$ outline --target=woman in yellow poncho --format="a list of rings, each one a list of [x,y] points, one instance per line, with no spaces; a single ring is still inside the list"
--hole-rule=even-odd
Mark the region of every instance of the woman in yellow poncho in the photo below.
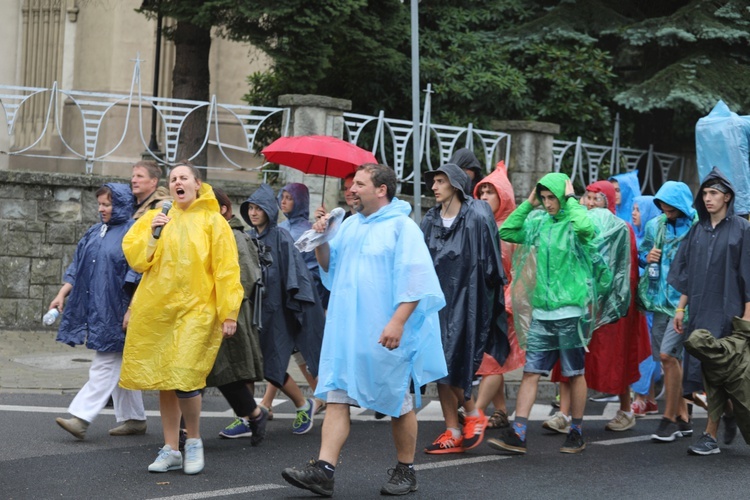
[[[123,250],[129,265],[144,276],[132,300],[124,351],[120,385],[126,389],[160,390],[160,406],[165,444],[148,470],[154,473],[183,468],[183,459],[178,449],[180,417],[184,417],[187,434],[185,449],[184,472],[192,475],[204,469],[203,449],[199,428],[202,389],[213,364],[223,338],[234,335],[239,308],[243,297],[236,245],[231,230],[220,213],[218,204],[209,185],[200,181],[199,173],[192,165],[183,163],[171,170],[168,186],[175,203],[167,215],[153,209],[138,220],[123,239]],[[154,238],[153,233],[158,226],[163,228],[159,239]]]

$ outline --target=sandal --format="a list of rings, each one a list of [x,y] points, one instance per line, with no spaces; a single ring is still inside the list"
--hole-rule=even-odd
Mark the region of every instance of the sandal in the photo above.
[[[507,414],[501,410],[496,410],[488,420],[487,428],[509,428],[509,422]]]

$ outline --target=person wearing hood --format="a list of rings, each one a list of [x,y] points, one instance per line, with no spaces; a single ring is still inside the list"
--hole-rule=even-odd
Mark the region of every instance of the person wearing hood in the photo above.
[[[277,197],[278,204],[286,219],[277,225],[291,234],[293,240],[297,241],[304,232],[310,229],[312,225],[309,220],[309,189],[302,183],[289,183],[280,190]],[[313,251],[302,253],[303,258],[314,281],[323,310],[328,308],[329,292],[322,284],[319,272],[319,267]],[[301,372],[305,377],[313,392],[316,384],[315,378],[308,371],[306,361],[300,353],[296,351],[293,356]],[[277,389],[269,383],[261,404],[270,409],[272,415],[271,405],[277,394]],[[325,402],[315,399],[315,415],[325,408]]]
[[[287,372],[289,361],[295,348],[301,353],[313,378],[317,378],[324,325],[324,312],[311,274],[289,232],[280,228],[277,224],[279,205],[270,186],[264,183],[241,205],[240,212],[246,223],[251,226],[250,236],[269,249],[273,262],[264,272],[264,295],[262,307],[262,326],[260,337],[264,363],[264,375],[267,380],[291,399],[296,409],[296,416],[291,431],[297,435],[306,434],[313,426],[315,405],[313,399],[304,397],[300,388]]]
[[[87,429],[105,406],[112,394],[116,419],[121,425],[109,431],[113,435],[142,434],[146,433],[146,416],[140,391],[131,391],[118,387],[122,362],[126,324],[124,320],[133,289],[132,274],[122,250],[122,239],[134,222],[131,218],[133,194],[125,184],[106,183],[95,192],[101,222],[90,227],[78,243],[73,259],[65,273],[63,286],[50,304],[50,309],[55,308],[63,312],[56,340],[71,346],[82,345],[96,351],[89,372],[89,379],[75,397],[69,407],[70,419],[56,418],[57,424],[77,438],[84,439]]]
[[[488,420],[487,428],[507,428],[509,424],[505,397],[504,374],[522,367],[525,362],[525,352],[520,348],[513,323],[511,304],[512,259],[516,245],[502,240],[500,244],[503,269],[508,282],[504,288],[504,300],[507,317],[507,335],[510,352],[502,365],[490,355],[485,352],[480,366],[476,373],[481,379],[478,390],[476,406],[485,413],[490,402],[492,402],[495,410]],[[500,161],[493,172],[478,183],[474,189],[474,198],[484,201],[491,207],[498,230],[516,207],[514,191],[508,177],[504,162]]]
[[[458,165],[448,163],[436,170],[424,174],[426,184],[432,188],[437,204],[424,215],[421,225],[447,304],[439,313],[443,347],[449,375],[436,383],[446,426],[446,431],[424,449],[427,454],[461,453],[480,445],[488,420],[481,409],[476,408],[472,396],[472,381],[485,352],[489,351],[498,362],[504,362],[509,350],[506,333],[507,325],[504,304],[503,286],[505,282],[496,225],[489,204],[469,197],[470,179]],[[463,431],[459,428],[458,409],[462,404],[465,411]]]
[[[616,216],[631,224],[633,223],[632,216],[632,208],[635,197],[641,195],[640,184],[638,178],[638,170],[634,171],[615,175],[609,178],[609,181],[613,186],[615,190]]]
[[[573,185],[568,176],[561,173],[546,174],[534,187],[527,200],[520,204],[500,228],[500,239],[521,245],[514,260],[513,306],[515,327],[520,341],[526,348],[526,362],[517,400],[516,417],[512,426],[498,439],[490,439],[487,443],[494,449],[519,454],[526,454],[526,434],[528,418],[535,400],[540,376],[549,374],[557,360],[561,361],[563,375],[570,377],[572,423],[564,444],[559,450],[564,453],[580,453],[586,447],[582,435],[582,421],[586,403],[585,348],[590,338],[593,320],[585,312],[595,307],[597,282],[593,278],[590,248],[596,235],[596,228],[575,196]],[[536,264],[531,271],[526,265],[530,255],[535,258]],[[543,205],[544,211],[534,209]]]
[[[299,183],[291,183],[286,185],[279,191],[277,199],[280,208],[286,219],[277,225],[278,227],[287,231],[291,234],[293,240],[295,241],[306,231],[313,227],[309,219],[309,192],[306,185]],[[302,253],[305,263],[316,281],[316,287],[320,281],[318,265],[313,251]],[[318,289],[320,295],[320,285]]]
[[[694,221],[695,215],[691,191],[685,183],[674,181],[666,181],[654,196],[654,203],[663,213],[646,224],[645,235],[639,247],[639,265],[647,268],[648,272],[641,277],[638,290],[639,307],[643,310],[653,312],[651,335],[652,355],[655,361],[661,362],[664,378],[664,392],[665,404],[663,417],[651,439],[657,442],[672,442],[678,437],[692,436],[692,425],[681,389],[683,348],[681,335],[675,331],[673,319],[681,294],[667,282],[667,277],[676,254]]]
[[[358,406],[391,415],[392,434],[396,450],[397,466],[389,470],[390,478],[381,488],[381,495],[406,495],[418,489],[414,465],[418,426],[415,410],[420,404],[420,387],[447,374],[440,338],[438,312],[446,303],[422,233],[410,217],[411,205],[394,197],[398,180],[393,169],[385,165],[365,164],[358,168],[352,189],[358,213],[345,220],[333,238],[315,249],[324,285],[332,291],[321,356],[320,379],[315,396],[328,398],[319,454],[302,469],[286,468],[281,474],[293,486],[325,496],[333,496],[335,467],[350,430],[350,406]],[[329,213],[315,223],[314,229],[323,233]],[[363,493],[357,490],[348,492],[349,498]],[[412,384],[415,395],[409,394]]]
[[[235,413],[236,419],[219,433],[219,437],[233,439],[249,437],[252,446],[258,446],[265,438],[268,411],[256,404],[253,394],[254,382],[263,380],[263,362],[257,326],[253,324],[254,308],[252,297],[255,285],[262,275],[257,248],[245,232],[243,223],[232,213],[232,202],[224,191],[214,186],[213,191],[219,205],[221,214],[227,221],[235,238],[240,266],[240,280],[244,293],[237,321],[237,329],[234,335],[223,340],[212,369],[207,379],[207,386],[218,388]]]
[[[634,232],[630,225],[615,216],[615,189],[609,181],[597,181],[586,187],[586,192],[581,201],[588,209],[588,213],[603,233],[607,231],[607,240],[609,244],[627,245],[628,250],[623,252],[618,249],[614,252],[618,259],[609,258],[608,264],[616,275],[621,275],[620,270],[627,269],[627,273],[621,273],[627,282],[629,297],[626,315],[615,322],[606,324],[596,329],[588,346],[585,363],[585,376],[588,387],[601,393],[618,395],[620,407],[614,417],[604,426],[607,431],[625,431],[634,427],[636,422],[631,406],[630,384],[639,379],[639,362],[649,355],[650,349],[647,324],[644,316],[638,311],[635,298],[638,279],[638,255]],[[559,366],[555,367],[551,381],[560,382],[560,411],[543,424],[544,428],[566,434],[570,419],[568,414],[570,397],[569,382],[560,377]],[[617,233],[607,230],[615,227]]]
[[[636,417],[640,417],[658,413],[658,405],[655,398],[654,383],[661,379],[661,368],[659,363],[653,359],[653,356],[648,356],[639,364],[640,379],[631,386],[635,397],[631,407]],[[633,202],[632,218],[633,222],[632,226],[635,233],[638,248],[645,237],[645,228],[648,222],[661,214],[661,210],[656,207],[653,196],[647,195],[636,196]],[[647,311],[645,315],[649,331],[649,342],[653,319],[653,313]],[[638,266],[640,275],[644,274],[644,267]]]
[[[147,470],[160,473],[181,468],[185,474],[196,474],[204,469],[203,443],[200,435],[201,391],[212,368],[223,338],[231,337],[236,332],[236,322],[243,297],[236,244],[229,225],[219,212],[219,205],[209,184],[201,181],[200,174],[191,163],[177,163],[170,173],[169,184],[174,203],[167,215],[160,210],[151,210],[138,219],[122,240],[122,249],[131,267],[144,274],[131,303],[131,313],[124,349],[120,386],[127,389],[158,390],[165,444]],[[185,457],[179,451],[180,419],[182,415],[186,428]]]
[[[684,243],[680,247],[669,271],[668,282],[681,294],[674,319],[674,326],[677,333],[690,335],[695,329],[707,329],[718,339],[728,336],[733,332],[733,318],[750,319],[750,222],[734,213],[735,192],[732,184],[718,168],[714,167],[704,179],[695,200],[695,206],[698,213],[698,221],[689,231]],[[686,352],[683,365],[682,394],[697,402],[696,394],[705,390],[700,360]],[[693,455],[706,455],[720,452],[717,440],[718,420],[709,415],[705,431],[699,439],[687,449]],[[737,432],[737,425],[731,411],[731,405],[726,405],[724,418],[725,422],[724,444],[730,444]],[[689,313],[689,319],[685,321],[686,309]]]
[[[470,187],[466,194],[471,196],[474,193],[476,186],[484,177],[481,164],[474,153],[469,148],[463,148],[456,150],[448,161],[449,164],[455,164],[464,171],[470,180]],[[431,186],[427,186],[428,190]]]

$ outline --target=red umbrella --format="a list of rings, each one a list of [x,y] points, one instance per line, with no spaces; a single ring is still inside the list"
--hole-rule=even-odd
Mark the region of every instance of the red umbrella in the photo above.
[[[367,163],[377,163],[377,159],[372,153],[344,140],[329,136],[308,135],[310,136],[281,137],[261,151],[267,161],[294,168],[308,174],[329,175],[339,178],[343,178],[354,173],[359,165]],[[324,178],[323,193],[325,189],[325,180]]]

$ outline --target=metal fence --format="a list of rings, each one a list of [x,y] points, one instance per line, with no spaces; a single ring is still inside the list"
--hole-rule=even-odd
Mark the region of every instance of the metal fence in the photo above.
[[[86,173],[91,173],[95,162],[114,161],[132,129],[130,120],[137,120],[138,139],[145,154],[168,166],[179,161],[178,142],[188,117],[203,107],[207,110],[207,126],[201,149],[191,159],[210,145],[215,147],[226,167],[200,167],[239,170],[256,170],[268,166],[247,167],[236,155],[257,155],[262,143],[288,134],[290,112],[286,108],[253,106],[219,103],[214,95],[209,101],[183,100],[142,95],[140,74],[141,60],[136,57],[129,94],[116,94],[60,89],[56,82],[49,88],[0,85],[0,104],[5,114],[8,135],[21,143],[1,153],[17,156],[83,161]],[[613,144],[606,146],[584,143],[580,137],[574,142],[555,140],[553,146],[554,170],[565,172],[585,185],[598,179],[602,173],[612,174],[639,168],[643,175],[642,190],[655,190],[668,176],[682,178],[684,164],[681,157],[657,152],[619,147],[618,118]],[[509,163],[512,137],[506,132],[475,129],[471,123],[463,127],[431,123],[431,90],[428,86],[420,128],[420,171],[431,170],[448,161],[456,149],[466,147],[474,151],[487,172],[491,172],[499,159]],[[412,121],[390,118],[382,111],[376,116],[344,112],[345,139],[371,151],[380,161],[393,167],[401,184],[414,182],[414,168],[410,161],[413,144]],[[122,133],[108,150],[102,151],[102,126],[116,107],[124,108],[124,123],[114,128]],[[150,124],[145,110],[155,111],[161,124],[161,142],[165,152],[150,150]],[[60,148],[38,147],[54,128]],[[66,123],[72,127],[63,126],[63,106],[77,111]],[[233,137],[242,137],[238,144],[225,139],[228,129]],[[62,149],[62,154],[46,153]],[[14,134],[20,126],[24,133]]]

